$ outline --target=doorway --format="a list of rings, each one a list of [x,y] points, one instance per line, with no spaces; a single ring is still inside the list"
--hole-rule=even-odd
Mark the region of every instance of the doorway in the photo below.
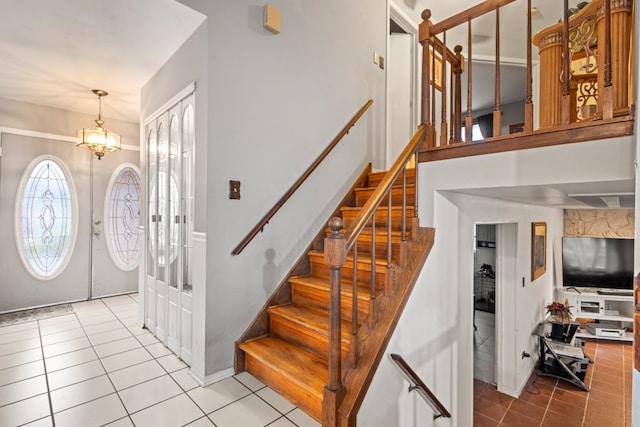
[[[474,303],[474,378],[490,384],[496,384],[496,365],[495,360],[496,338],[496,248],[496,224],[476,224],[474,238],[474,289],[473,293]]]
[[[0,241],[5,242],[0,259],[0,275],[3,284],[0,288],[0,312],[6,312],[137,291],[137,283],[139,198],[139,175],[137,171],[139,153],[135,147],[110,153],[99,161],[90,151],[76,147],[74,138],[13,129],[1,134],[0,181]],[[122,209],[128,209],[126,216],[127,237],[124,229],[114,225]],[[133,172],[126,176],[137,175],[138,185],[123,177],[125,169]],[[124,192],[128,194],[127,205],[117,204]]]
[[[419,52],[417,38],[417,24],[404,14],[391,1],[390,9],[386,67],[387,71],[387,131],[386,158],[387,168],[390,167],[408,143],[418,127],[418,76]],[[413,168],[413,163],[408,166]]]

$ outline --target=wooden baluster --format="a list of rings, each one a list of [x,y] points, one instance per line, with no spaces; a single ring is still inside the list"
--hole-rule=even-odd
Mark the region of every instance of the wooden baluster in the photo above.
[[[455,121],[454,114],[454,66],[453,62],[450,66],[449,81],[451,82],[451,86],[449,91],[450,97],[449,96],[450,113],[449,122],[450,126],[449,133],[449,145],[455,141],[454,132],[454,125]]]
[[[533,129],[533,112],[532,89],[532,11],[531,0],[527,0],[527,57],[526,80],[526,89],[525,112],[525,123],[524,132],[531,132]]]
[[[431,115],[432,113],[431,122],[433,124],[434,140],[434,145],[437,140],[436,129],[436,82],[435,78],[436,74],[435,69],[436,42],[434,36],[434,41],[432,41],[431,69],[433,70],[433,83],[431,86]]]
[[[462,116],[461,93],[461,77],[464,67],[464,59],[461,54],[463,47],[457,44],[454,48],[454,52],[456,55],[456,62],[453,68],[454,78],[454,85],[453,92],[455,92],[455,98],[453,104],[453,116],[454,126],[453,137],[455,141],[461,141],[462,137],[461,133],[462,125]]]
[[[431,106],[430,93],[431,80],[430,59],[431,51],[429,31],[431,12],[429,9],[425,9],[422,13],[422,18],[426,25],[427,33],[422,44],[423,48],[422,57],[422,84],[421,123],[425,125],[427,129],[427,134],[425,139],[427,148],[431,148],[435,146],[435,140],[433,137],[433,131],[430,120],[431,114],[430,110]]]
[[[358,241],[354,245],[354,249],[353,262],[354,268],[352,270],[352,335],[356,336],[357,332],[358,315],[357,304],[357,295],[358,285],[357,287],[358,279],[358,269],[354,267],[358,264]]]
[[[502,113],[500,107],[500,10],[499,6],[496,10],[496,15],[495,56],[495,80],[494,84],[495,92],[495,96],[493,116],[493,137],[499,136],[501,133],[501,127]]]
[[[604,82],[602,107],[604,120],[611,119],[613,118],[613,106],[614,102],[613,97],[612,74],[611,45],[611,5],[610,0],[605,0],[605,27],[604,54],[605,58],[604,71]]]
[[[467,77],[468,81],[467,86],[467,112],[465,126],[465,140],[468,144],[472,142],[473,117],[472,112],[472,32],[471,34],[472,28],[471,19],[468,19],[468,57],[467,61],[468,65],[468,75]]]
[[[402,242],[406,242],[406,190],[407,192],[406,184],[407,186],[406,177],[406,164],[403,168],[403,178],[402,201],[402,227],[401,238]],[[416,166],[417,168],[417,161]]]
[[[416,148],[413,154],[414,156],[415,171],[414,175],[414,215],[412,219],[412,240],[416,241],[417,237],[417,231],[419,226],[418,205],[418,185],[419,167],[418,148]]]
[[[392,197],[393,191],[392,193],[393,186],[391,186],[388,191],[389,192],[388,197],[388,215],[389,221],[387,225],[387,268],[390,269],[392,262],[392,232],[391,223],[390,219],[392,214]]]
[[[371,300],[375,299],[376,277],[376,272],[375,268],[376,260],[376,243],[375,238],[372,238],[371,249],[371,263],[370,268],[371,278],[370,282],[371,286]],[[374,210],[371,218],[372,228],[372,236],[375,236],[376,232],[376,211]],[[354,268],[358,268],[355,265]]]
[[[446,54],[447,50],[446,35],[447,33],[445,29],[443,32],[443,45],[441,55],[441,104],[441,111],[440,146],[444,146],[447,145],[447,132],[448,128],[446,116],[447,117],[446,81],[447,79],[446,72]]]
[[[324,389],[323,408],[323,425],[337,425],[338,409],[345,395],[345,390],[341,381],[341,295],[340,291],[341,283],[341,269],[346,261],[346,240],[339,234],[343,226],[342,218],[332,217],[328,224],[332,234],[324,240],[324,251],[325,263],[330,269],[329,345],[328,370],[328,382]]]
[[[569,15],[568,0],[564,0],[564,15],[563,38],[563,60],[562,83],[561,119],[561,125],[570,125],[571,110],[570,112],[571,105],[570,100],[570,75],[569,52]]]

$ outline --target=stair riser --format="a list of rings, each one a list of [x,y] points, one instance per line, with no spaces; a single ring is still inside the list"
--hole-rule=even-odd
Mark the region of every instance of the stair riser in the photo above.
[[[377,230],[386,229],[388,222],[388,213],[387,209],[378,209],[376,213],[376,224]],[[359,213],[357,210],[350,209],[348,210],[342,210],[342,216],[345,229],[349,227],[355,220]],[[391,218],[391,226],[393,230],[401,230],[402,226],[402,214],[401,210],[393,210]],[[406,230],[411,230],[412,221],[411,220],[413,216],[413,208],[406,210]]]
[[[301,284],[292,284],[291,289],[293,302],[297,304],[310,306],[315,308],[328,309],[330,296],[328,290],[321,290],[314,288],[307,287]],[[352,306],[353,298],[344,294],[341,297],[341,315],[343,319],[352,322]],[[358,323],[361,324],[368,314],[369,308],[369,300],[360,298],[358,301],[357,311]]]
[[[250,353],[246,353],[246,366],[248,372],[284,397],[289,401],[320,422],[322,417],[322,395],[319,396],[312,392],[298,385],[294,379],[288,379],[284,380],[280,372],[265,364],[256,358],[252,357]]]
[[[375,189],[376,188],[366,189],[360,189],[356,191],[356,206],[360,207],[364,206],[364,205]],[[401,206],[403,201],[402,189],[394,189],[392,192],[392,205],[397,206]],[[407,189],[406,198],[406,206],[413,206],[415,202],[415,195],[413,192],[413,187]],[[388,196],[386,196],[383,204],[386,205],[387,204]]]
[[[327,360],[329,351],[328,340],[328,336],[305,327],[305,325],[301,325],[286,318],[270,313],[270,334],[287,341],[314,353],[325,360]],[[342,359],[346,356],[349,346],[348,340],[342,340]]]
[[[386,172],[375,172],[368,175],[368,187],[376,187],[382,180],[386,174]],[[406,177],[407,183],[413,183],[415,180],[415,169],[409,169],[409,167],[406,171]],[[403,179],[403,175],[404,174],[400,173],[393,185],[402,185]]]
[[[324,261],[318,262],[311,261],[311,273],[312,275],[326,279],[330,279],[330,270]],[[357,281],[369,284],[371,283],[371,279],[370,264],[360,264],[357,273]],[[387,274],[391,274],[386,268],[378,266],[375,274],[376,280],[376,289],[382,289],[386,280]],[[342,277],[351,281],[353,277],[353,270],[352,263],[348,262],[341,270]]]

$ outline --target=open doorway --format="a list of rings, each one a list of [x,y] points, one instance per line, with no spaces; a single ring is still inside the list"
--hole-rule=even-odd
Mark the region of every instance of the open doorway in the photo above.
[[[495,355],[496,343],[495,339],[496,335],[496,303],[496,224],[476,224],[474,239],[474,329],[474,378],[492,384],[496,384],[496,359]]]
[[[392,1],[390,5],[386,67],[387,75],[387,108],[386,163],[389,168],[408,143],[418,127],[418,95],[419,57],[420,53],[417,38],[418,25],[402,12]]]

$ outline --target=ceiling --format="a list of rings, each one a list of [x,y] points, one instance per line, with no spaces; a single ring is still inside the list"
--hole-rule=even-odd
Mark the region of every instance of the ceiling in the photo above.
[[[203,15],[173,0],[3,0],[0,16],[0,97],[74,111],[93,114],[97,113],[97,100],[91,89],[103,89],[110,93],[103,100],[103,113],[105,117],[139,123],[140,89],[205,19]]]
[[[97,103],[91,89],[103,89],[110,93],[103,101],[103,115],[108,118],[139,123],[140,90],[203,21],[205,16],[174,0],[4,0],[0,19],[0,97],[90,114],[96,114]],[[603,203],[597,195],[619,194],[623,205],[633,203],[633,182],[592,183],[587,187],[580,185],[459,190],[463,193],[527,203],[569,207],[584,207],[587,200],[591,206]],[[425,8],[432,9],[432,20],[436,22],[481,2],[465,0],[396,0],[418,17]],[[508,37],[510,45],[525,45],[520,16],[525,14],[524,1],[517,1],[505,7],[501,15],[502,38]],[[502,67],[502,105],[521,98],[523,67]],[[561,2],[554,0],[531,0],[538,13],[533,17],[534,32],[557,21],[561,13]],[[484,20],[475,25],[473,33],[474,51],[486,57],[492,53],[494,20],[486,16]],[[474,91],[474,108],[492,104],[493,89],[485,99]],[[493,73],[492,64],[474,66],[474,73]],[[570,7],[574,7],[580,0],[570,0]],[[519,57],[513,52],[507,52],[511,58]],[[518,54],[526,50],[518,48]]]

